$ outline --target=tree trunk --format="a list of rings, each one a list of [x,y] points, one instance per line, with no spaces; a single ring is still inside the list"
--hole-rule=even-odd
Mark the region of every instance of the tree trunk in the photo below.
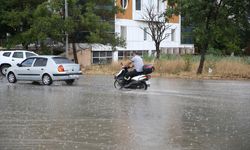
[[[47,55],[45,54],[49,55],[48,54],[46,46],[42,40],[40,44],[41,45],[40,48],[41,53]]]
[[[206,20],[205,33],[204,37],[205,36],[207,36],[207,37],[203,46],[200,47],[202,47],[201,50],[201,57],[199,66],[197,72],[197,74],[202,74],[204,65],[206,52],[208,48],[208,46],[211,40],[210,25],[210,23],[211,19],[210,21],[212,14],[213,8],[210,8],[210,10]]]
[[[28,50],[28,44],[23,44],[24,49],[27,50]]]
[[[201,56],[199,66],[197,70],[197,74],[202,74],[205,60],[206,51],[208,47],[206,43],[205,45],[201,50]]]
[[[38,51],[38,42],[36,40],[35,45],[35,50]]]
[[[75,44],[77,43],[73,42],[72,44],[73,48],[73,52],[75,64],[76,62],[78,64],[77,52]]]
[[[28,44],[24,43],[22,43],[22,45],[23,49],[28,50]]]
[[[156,54],[157,52],[156,59],[158,59],[159,61],[160,57],[160,44],[158,43],[155,44],[156,50]]]

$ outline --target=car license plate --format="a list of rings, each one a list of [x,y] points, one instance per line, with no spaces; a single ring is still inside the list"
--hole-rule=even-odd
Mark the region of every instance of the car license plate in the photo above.
[[[70,78],[79,78],[79,76],[77,75],[69,75]]]

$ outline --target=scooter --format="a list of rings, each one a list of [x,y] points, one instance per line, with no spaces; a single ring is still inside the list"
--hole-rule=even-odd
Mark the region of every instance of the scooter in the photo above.
[[[121,62],[122,68],[117,74],[114,75],[115,82],[114,80],[114,87],[117,89],[121,89],[125,88],[126,89],[142,89],[147,90],[147,88],[151,86],[150,85],[149,79],[151,79],[151,76],[149,74],[153,72],[154,68],[152,65],[144,65],[143,69],[143,73],[140,75],[133,77],[129,80],[124,80],[124,77],[128,71],[129,68],[132,68],[128,66],[124,66]]]

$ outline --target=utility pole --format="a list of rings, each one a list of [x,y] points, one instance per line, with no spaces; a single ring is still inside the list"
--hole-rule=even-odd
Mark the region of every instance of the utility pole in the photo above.
[[[68,40],[68,34],[66,30],[65,33],[65,51],[67,59],[68,57],[68,49],[69,45]],[[65,20],[68,16],[68,5],[67,0],[65,0]]]

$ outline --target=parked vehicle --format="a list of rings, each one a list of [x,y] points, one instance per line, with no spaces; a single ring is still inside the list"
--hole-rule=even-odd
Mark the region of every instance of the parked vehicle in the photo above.
[[[33,52],[29,51],[21,50],[18,50],[14,51],[0,51],[0,70],[1,74],[5,76],[6,74],[7,69],[12,66],[16,66],[16,64],[21,63],[23,60],[32,56],[37,56],[37,54]]]
[[[82,73],[80,70],[80,65],[75,63],[71,61],[66,58],[57,56],[34,56],[24,60],[24,61],[16,66],[11,66],[13,67],[8,68],[6,76],[9,82],[12,83],[16,83],[16,82],[21,80],[32,81],[40,81],[45,85],[50,85],[55,81],[65,81],[68,85],[72,85],[76,79],[80,78],[79,77]]]
[[[132,78],[132,79],[128,81],[123,79],[125,78],[124,77],[128,71],[128,70],[130,67],[122,65],[122,69],[115,75],[114,79],[115,79],[114,83],[114,87],[118,89],[126,88],[127,89],[142,89],[147,90],[147,89],[150,85],[149,79],[152,77],[148,74],[150,74],[154,71],[154,67],[151,65],[144,65],[143,69],[143,73],[140,75],[133,77]]]

